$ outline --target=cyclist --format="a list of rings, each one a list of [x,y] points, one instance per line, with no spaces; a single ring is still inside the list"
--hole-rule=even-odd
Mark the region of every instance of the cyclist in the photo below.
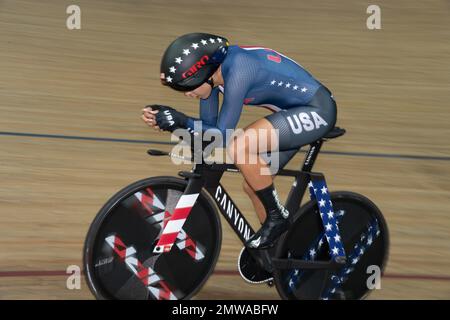
[[[225,129],[234,129],[238,122],[244,105],[267,107],[274,113],[254,122],[244,129],[244,133],[236,137],[227,144],[227,152],[245,177],[243,186],[254,206],[262,226],[246,243],[247,247],[256,248],[266,248],[272,246],[276,239],[289,228],[289,214],[281,203],[273,183],[273,175],[261,175],[263,168],[268,169],[268,163],[260,154],[264,152],[279,152],[279,167],[283,167],[295,154],[301,146],[306,145],[323,137],[335,126],[337,112],[335,101],[330,91],[295,61],[269,48],[229,45],[227,38],[207,33],[190,33],[177,38],[165,51],[161,64],[161,83],[184,93],[186,97],[200,98],[200,120],[190,117],[168,106],[156,105],[144,107],[142,118],[150,127],[171,132],[181,127],[193,133],[195,121],[201,121],[202,130],[213,129],[219,130],[225,138]],[[253,130],[265,129],[269,136],[278,130],[278,141],[271,143],[269,139],[264,151],[258,142],[259,135],[246,134]],[[259,147],[256,149],[257,163],[241,163],[236,161],[238,156],[244,154],[247,160],[253,155],[255,145]],[[219,93],[223,93],[223,101],[219,112]]]

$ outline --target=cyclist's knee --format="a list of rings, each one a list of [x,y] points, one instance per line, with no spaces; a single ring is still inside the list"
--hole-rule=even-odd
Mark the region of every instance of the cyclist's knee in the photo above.
[[[227,153],[233,162],[236,162],[236,156],[237,152],[236,147],[236,137],[234,137],[228,144],[226,149]]]
[[[247,158],[242,156],[248,155],[249,151],[250,151],[248,139],[246,137],[245,133],[241,134],[241,135],[234,137],[227,147],[227,152],[230,157],[235,164],[242,158],[244,159]]]

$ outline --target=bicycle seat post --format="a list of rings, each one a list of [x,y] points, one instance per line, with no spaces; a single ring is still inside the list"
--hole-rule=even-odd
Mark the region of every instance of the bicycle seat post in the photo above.
[[[313,167],[321,148],[323,143],[323,139],[320,139],[310,144],[310,147],[306,154],[304,162],[301,170],[305,172],[311,172]]]

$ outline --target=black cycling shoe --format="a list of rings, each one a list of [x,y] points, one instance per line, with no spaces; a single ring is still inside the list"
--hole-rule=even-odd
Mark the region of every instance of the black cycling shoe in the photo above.
[[[261,228],[246,242],[246,246],[250,248],[261,249],[272,247],[274,243],[284,232],[288,230],[290,225],[289,218],[289,213],[284,208],[283,213],[277,210],[270,212]]]

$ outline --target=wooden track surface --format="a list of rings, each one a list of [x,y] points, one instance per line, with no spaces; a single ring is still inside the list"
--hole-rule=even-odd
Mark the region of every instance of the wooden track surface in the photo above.
[[[215,1],[121,1],[115,0],[77,1],[82,11],[82,30],[69,31],[65,26],[66,8],[72,1],[1,0],[0,8],[0,299],[92,299],[84,282],[81,290],[66,290],[64,271],[68,265],[81,265],[82,246],[87,229],[97,211],[112,194],[133,181],[150,176],[173,175],[179,170],[166,159],[148,157],[145,152],[150,144],[93,140],[67,139],[74,136],[134,140],[168,141],[168,135],[151,131],[139,120],[141,107],[152,102],[172,105],[189,114],[197,115],[197,103],[162,87],[158,81],[160,55],[173,38],[186,32],[203,31],[226,35],[234,44],[259,45],[273,48],[297,60],[333,91],[338,103],[338,125],[348,129],[347,135],[324,146],[323,151],[349,152],[353,154],[321,154],[315,169],[326,174],[330,189],[359,191],[372,199],[384,213],[390,228],[391,244],[390,258],[381,289],[370,295],[375,299],[450,299],[450,143],[450,89],[450,6],[448,1],[376,1],[382,10],[382,30],[368,31],[365,24],[367,3],[355,0],[335,1],[228,1],[220,4]],[[236,259],[241,246],[229,227],[223,223],[223,246],[216,272],[196,298],[209,299],[278,299],[275,288],[246,284],[236,273]],[[229,175],[224,182],[248,219],[256,226],[250,202],[241,191],[241,176]],[[241,127],[266,114],[264,110],[246,109],[241,118]],[[284,199],[290,185],[290,179],[277,179],[277,185]],[[304,155],[300,154],[289,166],[296,167]],[[61,137],[20,135],[24,133],[65,136]]]

